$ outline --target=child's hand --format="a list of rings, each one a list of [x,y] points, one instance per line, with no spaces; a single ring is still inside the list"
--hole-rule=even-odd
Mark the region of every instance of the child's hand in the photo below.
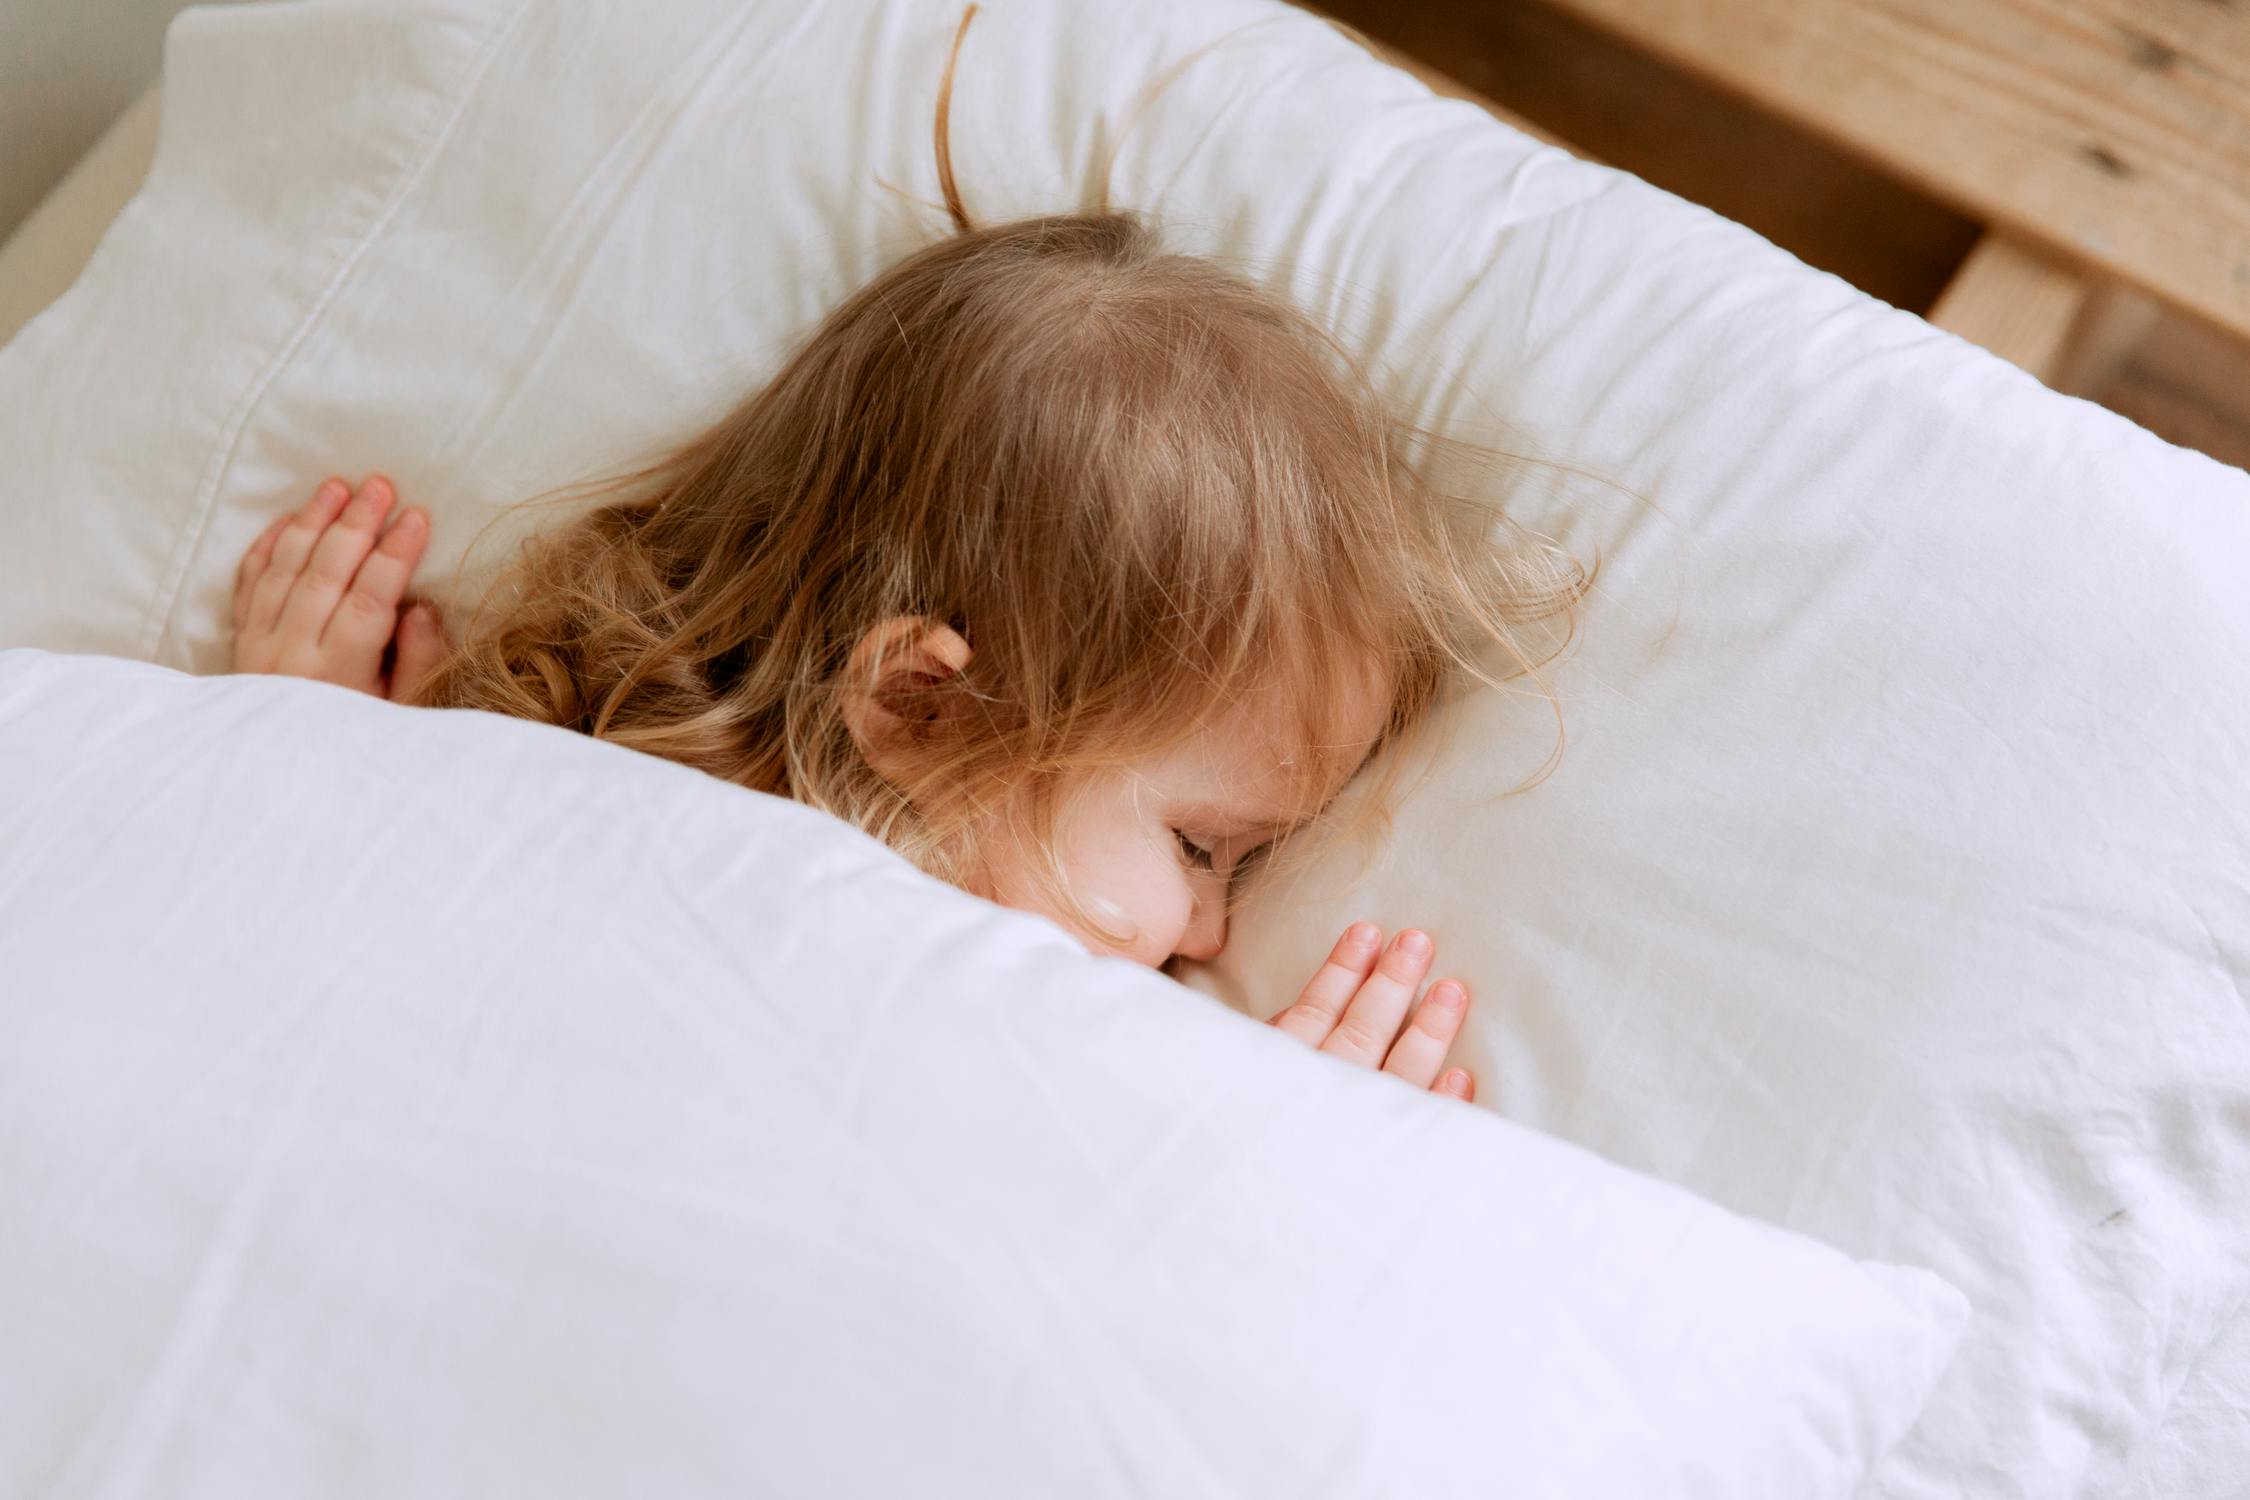
[[[1388,1072],[1420,1087],[1467,1101],[1474,1099],[1474,1079],[1464,1068],[1440,1069],[1465,1016],[1468,998],[1465,985],[1451,978],[1438,982],[1407,1017],[1416,988],[1431,966],[1435,945],[1418,929],[1406,929],[1387,947],[1382,946],[1380,928],[1361,922],[1350,927],[1298,1001],[1272,1018],[1272,1024],[1324,1052]]]
[[[374,475],[354,493],[342,479],[328,478],[301,511],[275,519],[245,553],[234,593],[234,671],[296,675],[398,700],[408,700],[449,649],[436,610],[424,602],[401,608],[407,586],[429,540],[428,516],[411,507],[383,526],[397,496],[388,479]]]

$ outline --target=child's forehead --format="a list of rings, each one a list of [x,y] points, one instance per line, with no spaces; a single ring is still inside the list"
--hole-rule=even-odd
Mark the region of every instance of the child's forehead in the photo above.
[[[1317,674],[1304,681],[1277,680],[1242,698],[1218,716],[1218,728],[1261,756],[1288,755],[1325,749],[1333,753],[1364,752],[1381,734],[1391,712],[1392,673],[1381,660],[1339,657],[1326,662]]]
[[[1205,723],[1188,755],[1207,776],[1210,787],[1238,815],[1280,823],[1301,819],[1336,791],[1361,765],[1388,721],[1390,705],[1388,677],[1362,673],[1347,679],[1340,673],[1334,691],[1309,700],[1278,689],[1247,697]]]

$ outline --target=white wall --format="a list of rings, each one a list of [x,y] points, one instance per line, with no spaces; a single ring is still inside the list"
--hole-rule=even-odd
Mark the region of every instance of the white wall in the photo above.
[[[158,76],[164,29],[186,0],[0,0],[0,240],[6,236],[88,148],[102,130]]]

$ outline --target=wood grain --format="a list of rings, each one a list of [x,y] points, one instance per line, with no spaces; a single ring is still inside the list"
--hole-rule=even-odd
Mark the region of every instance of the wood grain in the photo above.
[[[1715,82],[1898,173],[1981,221],[2041,243],[2237,333],[2250,335],[2250,4],[2239,0],[1552,0],[1557,7]]]
[[[1976,343],[2052,385],[2056,383],[2064,351],[2092,288],[2086,277],[2072,267],[2003,234],[1991,234],[1981,241],[1928,315],[1929,322]]]
[[[1502,106],[1482,93],[1435,67],[1354,27],[1346,27],[1347,31],[1382,60],[1411,74],[1440,96],[1476,104],[1498,119],[1532,138],[1568,151],[1585,160],[1600,161],[1590,151],[1575,145],[1558,134]]]
[[[1931,306],[1979,237],[1980,226],[1914,188],[1709,83],[1623,44],[1598,28],[1530,0],[1324,0],[1318,8],[1357,27],[1397,53],[1418,59],[1425,78],[1435,71],[1570,143],[1572,151],[1608,162],[1749,227],[1816,267],[1832,272],[1894,305],[1922,313]]]
[[[2250,344],[2189,318],[2159,310],[2145,335],[2101,379],[2089,380],[2082,393],[2173,442],[2197,449],[2225,463],[2250,468]]]

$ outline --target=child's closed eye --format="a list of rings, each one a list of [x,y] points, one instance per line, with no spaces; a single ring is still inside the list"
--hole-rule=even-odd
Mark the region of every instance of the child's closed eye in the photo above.
[[[1222,870],[1218,863],[1218,849],[1201,844],[1181,830],[1174,830],[1175,837],[1184,860],[1192,867],[1223,874],[1230,883],[1245,879],[1271,852],[1274,843],[1269,839],[1235,855]]]

